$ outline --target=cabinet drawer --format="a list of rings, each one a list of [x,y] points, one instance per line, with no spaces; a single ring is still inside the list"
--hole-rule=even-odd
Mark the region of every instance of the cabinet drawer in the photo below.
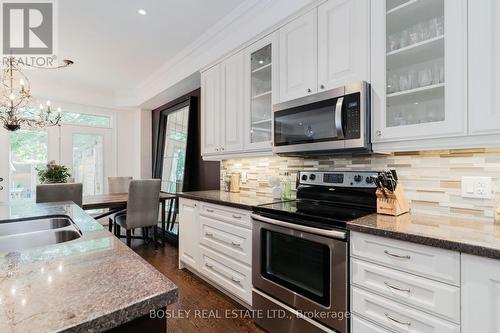
[[[369,319],[374,322],[386,328],[397,332],[414,333],[460,333],[460,326],[417,310],[355,287],[352,287],[352,311],[357,314]]]
[[[201,206],[200,213],[201,215],[214,218],[214,219],[237,225],[251,229],[251,225],[250,212],[244,210],[231,208],[226,206],[216,205],[203,203]]]
[[[366,320],[357,315],[353,315],[351,321],[351,333],[392,333],[392,332],[385,329]]]
[[[201,258],[200,273],[218,285],[250,305],[252,305],[252,299],[251,268],[235,261],[210,249],[200,244]]]
[[[423,311],[429,312],[459,324],[460,322],[460,288],[413,275],[356,259],[351,259],[351,280],[353,284],[402,302],[408,305],[414,306]]]
[[[460,282],[460,256],[458,252],[451,251],[387,238],[354,232],[351,238],[351,254],[356,257],[375,262],[425,277],[437,280],[458,286]]]
[[[205,216],[200,216],[199,222],[200,222],[201,233],[200,238],[202,244],[210,248],[218,251],[226,255],[249,265],[251,265],[252,247],[252,231],[242,227],[224,222]]]

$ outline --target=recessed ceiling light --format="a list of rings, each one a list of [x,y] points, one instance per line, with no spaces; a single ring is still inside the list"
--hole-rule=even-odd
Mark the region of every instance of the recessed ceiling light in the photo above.
[[[147,11],[144,9],[139,9],[138,12],[139,14],[145,16],[143,15],[147,15]]]

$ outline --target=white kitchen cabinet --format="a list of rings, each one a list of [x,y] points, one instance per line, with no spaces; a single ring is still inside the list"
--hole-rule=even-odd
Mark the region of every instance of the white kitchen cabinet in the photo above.
[[[199,219],[201,231],[200,240],[201,244],[219,251],[229,257],[233,258],[249,265],[251,265],[251,247],[252,245],[251,230],[218,220],[201,214]]]
[[[198,206],[197,202],[192,200],[181,198],[179,202],[179,263],[182,267],[182,263],[188,265],[194,269],[198,269],[199,261],[199,250],[198,246],[199,242],[198,212]]]
[[[202,263],[200,266],[200,273],[208,278],[222,288],[226,290],[248,304],[252,306],[252,274],[251,267],[244,265],[225,256],[218,252],[214,251],[202,244],[200,250]]]
[[[351,290],[352,311],[356,314],[361,316],[387,329],[393,330],[397,332],[422,333],[460,333],[460,325],[432,316],[408,306],[385,298],[375,294],[353,286]],[[493,332],[491,331],[475,331],[478,332]]]
[[[202,108],[201,117],[201,148],[202,154],[214,154],[219,152],[221,140],[221,128],[220,124],[221,120],[221,78],[220,63],[201,73],[201,104]]]
[[[228,291],[229,295],[246,304],[252,306],[252,286],[251,282],[252,270],[251,260],[252,250],[252,225],[249,211],[182,198],[180,198],[179,229],[179,268],[187,268],[205,278],[216,286]]]
[[[440,332],[459,333],[461,329],[460,253],[453,251],[377,236],[351,231],[350,253],[351,311],[356,316],[352,320],[352,333],[377,332],[393,331],[398,332]]]
[[[387,141],[418,140],[428,138],[440,138],[467,135],[467,0],[438,0],[396,1],[371,1],[371,64],[373,124],[372,139],[374,143]]]
[[[356,333],[392,333],[392,332],[374,324],[369,321],[368,321],[357,315],[352,315],[351,320],[351,332]]]
[[[244,133],[245,137],[245,149],[250,150],[271,150],[272,146],[272,105],[278,102],[278,41],[278,33],[276,32],[265,37],[248,47],[245,51],[245,104],[246,108]]]
[[[285,101],[297,98],[313,93],[317,91],[317,9],[314,9],[299,17],[282,27],[279,31],[279,85],[280,89],[279,95],[280,101]]]
[[[243,52],[240,52],[227,59],[221,64],[222,80],[222,104],[220,121],[222,125],[222,129],[221,134],[222,138],[220,146],[220,152],[227,152],[242,151],[244,144],[244,132],[243,130],[244,122],[244,56]]]
[[[351,238],[350,247],[352,256],[358,258],[403,271],[427,278],[458,286],[460,283],[460,255],[458,252],[417,244],[383,237],[360,233],[353,233]]]
[[[370,5],[369,0],[329,0],[318,7],[318,85],[319,91],[334,88],[357,81],[369,81],[370,34],[369,29]]]
[[[500,5],[498,0],[484,0],[480,1],[474,1],[468,8],[469,60],[469,110],[470,134],[490,134],[500,132],[500,35],[500,26],[498,23],[500,19]]]
[[[466,254],[462,254],[461,258],[462,286],[462,333],[491,332],[500,332],[500,261]]]
[[[432,280],[420,277],[383,266],[357,259],[351,257],[351,278],[352,284],[368,289],[383,296],[403,303],[455,323],[460,324],[460,288]]]
[[[202,123],[201,139],[202,153],[204,155],[229,153],[243,150],[244,142],[243,128],[244,126],[244,57],[243,52],[239,52],[220,63],[201,73],[202,107],[201,117]]]

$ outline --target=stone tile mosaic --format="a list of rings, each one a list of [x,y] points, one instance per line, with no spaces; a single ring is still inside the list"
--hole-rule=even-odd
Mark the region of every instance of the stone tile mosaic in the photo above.
[[[271,196],[271,188],[267,181],[271,176],[282,175],[287,171],[295,178],[297,171],[302,170],[380,170],[390,168],[397,169],[400,180],[406,189],[407,195],[411,202],[412,211],[427,214],[446,214],[459,217],[468,217],[487,222],[493,222],[495,209],[500,205],[500,148],[490,149],[476,149],[450,150],[394,153],[395,154],[351,155],[328,157],[307,158],[291,157],[280,157],[276,156],[225,160],[221,164],[221,181],[225,173],[240,172],[246,172],[248,182],[241,184],[241,191],[247,194],[257,194]],[[489,176],[493,178],[495,193],[494,198],[490,200],[471,199],[461,197],[461,176]]]

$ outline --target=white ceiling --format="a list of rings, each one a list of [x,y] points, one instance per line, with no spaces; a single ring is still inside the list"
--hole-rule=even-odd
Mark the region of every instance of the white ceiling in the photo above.
[[[30,72],[33,93],[61,100],[68,99],[63,96],[49,96],[56,91],[72,91],[65,96],[71,98],[75,92],[108,95],[129,90],[133,92],[134,88],[143,82],[183,49],[193,42],[204,32],[245,1],[243,0],[59,0],[59,57],[73,59],[76,63],[71,68],[55,71],[44,71]],[[140,8],[146,9],[148,14],[144,16],[137,14]],[[89,104],[98,104],[98,101],[89,101]]]

